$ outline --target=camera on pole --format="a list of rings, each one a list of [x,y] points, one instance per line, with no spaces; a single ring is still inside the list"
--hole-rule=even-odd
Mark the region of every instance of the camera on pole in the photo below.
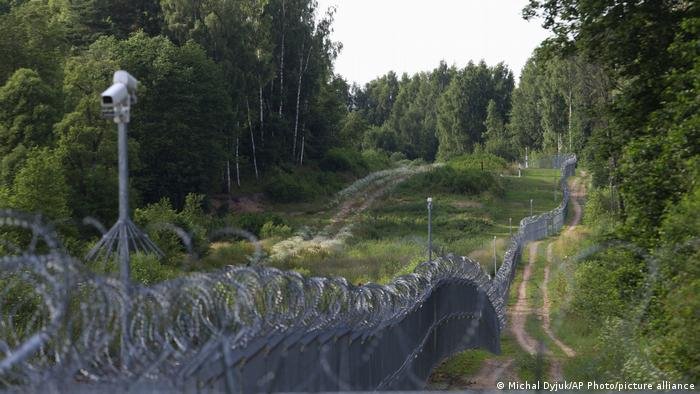
[[[130,119],[130,107],[137,102],[136,89],[137,91],[138,81],[126,71],[119,70],[114,73],[113,80],[113,84],[101,94],[102,115],[106,118],[112,118],[115,123],[129,123]]]
[[[120,262],[121,280],[128,286],[130,274],[130,260],[129,255],[131,251],[147,253],[162,257],[163,253],[131,220],[129,215],[128,158],[127,125],[130,121],[130,114],[131,106],[137,102],[137,96],[138,80],[124,70],[119,70],[114,73],[112,85],[103,92],[100,98],[102,116],[117,123],[118,136],[119,219],[86,256],[88,260],[102,260],[106,262],[116,255]]]

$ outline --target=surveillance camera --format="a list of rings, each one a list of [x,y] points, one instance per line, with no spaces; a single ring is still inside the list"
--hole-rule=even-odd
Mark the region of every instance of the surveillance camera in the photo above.
[[[136,103],[136,92],[138,84],[138,80],[137,80],[131,75],[127,72],[123,70],[119,70],[114,73],[113,78],[113,84],[120,83],[125,85],[129,94],[131,95],[132,103]]]
[[[123,122],[128,123],[129,119],[130,106],[136,102],[136,93],[138,81],[126,71],[119,70],[114,73],[113,80],[113,84],[101,94],[102,115],[107,118],[114,118],[115,122],[119,123]]]
[[[126,85],[122,83],[115,83],[106,90],[101,94],[103,108],[112,108],[117,105],[127,105],[129,96],[128,90]]]

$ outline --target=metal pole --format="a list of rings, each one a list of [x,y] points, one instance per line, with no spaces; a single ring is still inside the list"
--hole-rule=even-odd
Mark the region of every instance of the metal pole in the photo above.
[[[509,234],[511,238],[512,236],[512,218],[509,217]]]
[[[432,261],[432,222],[431,224],[432,218],[432,197],[427,197],[428,219],[428,262]]]
[[[526,147],[525,160],[525,168],[529,168],[528,157],[528,147]]]
[[[128,329],[129,325],[130,310],[129,306],[130,298],[130,263],[127,226],[129,221],[128,212],[128,169],[127,138],[127,126],[125,122],[118,122],[118,160],[119,182],[119,249],[118,253],[120,266],[120,278],[124,288],[126,297],[122,319],[121,356],[124,369],[128,369],[130,364],[128,346],[130,341]]]
[[[127,125],[123,122],[118,122],[118,159],[119,181],[119,219],[123,231],[119,232],[119,241],[122,246],[119,251],[120,269],[120,277],[123,284],[128,287],[130,280],[130,266],[128,246],[128,235],[126,231],[126,226],[129,220],[128,193],[128,165],[127,142]]]
[[[533,199],[530,199],[530,216],[534,215],[533,214]]]
[[[497,263],[496,244],[496,236],[494,236],[493,239],[493,244],[494,262],[494,278],[496,277],[497,273]]]

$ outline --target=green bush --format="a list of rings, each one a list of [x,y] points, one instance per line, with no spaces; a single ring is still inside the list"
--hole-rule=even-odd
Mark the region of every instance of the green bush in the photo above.
[[[488,171],[494,171],[499,172],[505,170],[507,167],[507,162],[502,158],[492,154],[486,153],[479,153],[477,154],[471,154],[463,155],[453,158],[448,162],[448,166],[452,167],[458,170],[476,169],[481,170],[483,165],[483,170]]]
[[[503,194],[504,190],[500,179],[489,172],[471,169],[458,170],[451,166],[444,166],[434,168],[427,172],[417,175],[405,182],[400,187],[404,190],[408,190],[421,191],[425,193],[431,193],[440,192],[458,194],[476,195],[487,191],[499,196]]]
[[[396,162],[407,159],[406,155],[402,152],[393,152],[390,156],[390,160],[394,162]]]
[[[314,183],[307,177],[301,177],[295,174],[281,172],[274,176],[265,184],[264,189],[265,194],[273,201],[281,203],[302,202],[311,200],[316,193],[314,189]]]
[[[386,152],[377,150],[370,149],[362,151],[362,157],[370,171],[377,171],[391,167],[393,159],[390,158]]]
[[[339,148],[333,148],[328,151],[320,163],[320,168],[325,171],[338,172],[349,172],[356,176],[364,176],[369,170],[368,166],[360,152],[351,149]]]
[[[204,196],[191,193],[186,196],[185,205],[181,211],[176,211],[168,198],[162,198],[159,202],[150,204],[143,208],[136,209],[134,215],[135,221],[138,225],[147,230],[150,238],[165,254],[167,259],[171,261],[178,261],[182,253],[187,252],[179,235],[174,232],[170,226],[174,226],[182,229],[190,235],[194,252],[201,256],[207,253],[209,245],[206,224],[211,222],[211,218],[203,212],[202,207]]]
[[[210,252],[206,257],[201,260],[199,269],[208,271],[222,268],[229,265],[244,265],[249,264],[251,258],[255,252],[255,248],[253,244],[247,240],[239,240],[235,241],[221,242],[213,244]]]
[[[133,280],[147,286],[160,282],[171,279],[177,276],[176,272],[172,268],[160,263],[158,257],[154,255],[137,253],[131,256],[130,266]]]
[[[227,225],[245,230],[254,234],[257,236],[263,236],[263,228],[267,223],[271,226],[282,226],[287,227],[285,221],[279,216],[273,213],[265,212],[249,212],[245,213],[242,213],[229,216],[226,221]]]
[[[306,169],[301,169],[291,172],[280,172],[268,180],[264,187],[264,190],[268,198],[277,203],[286,203],[309,202],[320,196],[327,196],[334,193],[342,188],[353,176],[344,173]]]
[[[260,238],[270,238],[274,237],[285,238],[291,236],[293,232],[291,228],[283,223],[278,225],[271,221],[267,221],[262,227],[260,231]]]

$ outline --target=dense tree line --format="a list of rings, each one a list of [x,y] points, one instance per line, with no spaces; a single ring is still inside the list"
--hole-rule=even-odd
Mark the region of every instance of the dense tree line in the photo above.
[[[697,2],[678,0],[642,2],[575,0],[532,0],[523,12],[526,17],[540,16],[554,35],[531,60],[514,95],[512,119],[528,142],[552,151],[549,124],[566,141],[562,131],[571,130],[574,149],[582,149],[584,163],[592,172],[594,185],[598,187],[591,195],[587,212],[589,222],[595,224],[597,242],[618,245],[576,266],[577,281],[572,313],[586,321],[586,331],[599,332],[600,344],[595,355],[589,356],[589,377],[606,376],[612,379],[635,379],[639,381],[677,380],[697,383],[700,378],[700,345],[698,331],[700,312],[700,249],[697,236],[700,232],[700,184],[700,34],[700,7]],[[559,106],[558,114],[570,104],[573,112],[566,127],[567,118],[550,117],[550,106]],[[543,129],[542,133],[527,134],[539,127]],[[555,81],[553,100],[551,86],[547,81]]]
[[[18,176],[50,171],[63,208],[57,211],[75,218],[91,215],[108,222],[116,216],[116,137],[112,123],[100,117],[98,98],[114,70],[124,68],[140,79],[139,102],[134,108],[130,144],[134,206],[157,202],[165,196],[180,208],[189,192],[209,195],[230,192],[245,182],[291,184],[282,181],[301,177],[291,174],[305,165],[318,166],[343,156],[346,163],[358,162],[353,151],[413,159],[442,160],[479,149],[513,160],[526,148],[550,150],[566,121],[573,137],[590,134],[591,91],[586,85],[589,66],[581,60],[561,60],[556,67],[536,65],[552,63],[545,59],[531,60],[516,90],[512,72],[503,64],[469,63],[462,69],[441,62],[434,70],[400,77],[391,71],[361,87],[349,85],[333,72],[333,63],[341,45],[330,40],[334,10],[323,13],[312,0],[251,0],[196,2],[173,0],[105,1],[101,0],[47,1],[9,1],[0,4],[0,50],[6,55],[0,63],[0,192],[6,205],[37,209],[45,204],[21,193]],[[22,172],[32,156],[50,155],[55,167]],[[582,147],[584,138],[574,138],[576,150]],[[536,112],[526,108],[535,102]],[[315,183],[301,187],[313,190]]]
[[[52,217],[93,215],[107,222],[116,216],[116,136],[114,125],[100,117],[99,93],[110,84],[111,74],[118,69],[126,69],[140,80],[139,101],[134,107],[130,133],[130,147],[133,195],[138,205],[168,198],[181,207],[188,193],[212,194],[229,191],[238,183],[258,179],[276,168],[291,168],[322,159],[329,148],[340,145],[340,125],[347,111],[348,85],[333,73],[332,63],[340,46],[329,39],[334,10],[323,13],[312,0],[254,0],[195,2],[172,0],[107,1],[103,0],[48,1],[0,1],[0,149],[0,194],[3,204],[33,210],[46,207],[43,201],[24,194],[23,183],[41,183],[38,178],[50,173],[45,190],[62,190],[51,198],[63,200],[50,205],[67,207],[48,214]]]
[[[483,145],[488,139],[486,122],[489,103],[494,102],[492,114],[505,122],[510,114],[511,99],[514,83],[512,72],[503,63],[490,67],[482,61],[477,64],[470,62],[463,68],[450,67],[442,61],[435,70],[409,76],[405,74],[399,80],[393,71],[368,83],[363,87],[353,86],[351,113],[343,129],[343,133],[349,136],[362,136],[362,147],[399,153],[411,159],[420,158],[430,161],[437,159],[445,159],[464,153],[470,152],[478,145]],[[505,129],[492,131],[492,140],[505,134]]]

